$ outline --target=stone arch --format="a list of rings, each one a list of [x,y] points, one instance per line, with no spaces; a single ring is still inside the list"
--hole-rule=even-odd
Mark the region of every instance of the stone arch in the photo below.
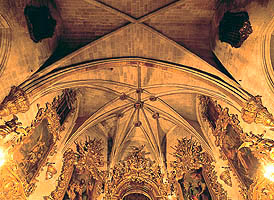
[[[9,23],[6,18],[1,13],[0,16],[0,47],[1,45],[0,52],[0,77],[1,75],[5,69],[7,62],[9,58],[11,45],[12,36],[11,29]]]

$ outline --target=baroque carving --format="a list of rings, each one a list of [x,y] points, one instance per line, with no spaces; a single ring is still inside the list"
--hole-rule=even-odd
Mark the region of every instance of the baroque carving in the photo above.
[[[220,179],[223,181],[224,181],[225,184],[231,187],[232,187],[232,182],[230,174],[230,172],[229,168],[225,168],[225,172],[224,170],[220,175]]]
[[[57,169],[52,165],[56,163],[47,163],[47,168],[46,175],[45,179],[48,180],[52,178],[53,178],[54,175],[57,174]]]
[[[59,119],[54,107],[51,104],[47,103],[45,108],[39,108],[37,114],[35,118],[32,122],[30,126],[25,129],[27,132],[27,136],[23,137],[22,144],[18,146],[14,146],[13,152],[14,158],[18,163],[19,168],[18,173],[23,183],[25,190],[26,196],[28,196],[33,192],[36,187],[36,177],[38,177],[41,169],[46,165],[47,161],[47,157],[53,155],[55,152],[55,148],[56,142],[60,139],[60,135],[61,127],[59,123]]]
[[[97,139],[93,139],[87,138],[84,143],[80,142],[76,143],[76,152],[70,149],[65,152],[63,156],[64,158],[61,174],[58,179],[58,184],[55,190],[48,196],[43,198],[46,200],[56,200],[63,199],[65,195],[68,195],[69,199],[74,200],[78,199],[82,199],[82,195],[86,195],[90,199],[96,199],[96,196],[100,194],[102,185],[104,181],[104,173],[98,169],[103,166],[102,141]]]
[[[202,168],[206,177],[206,182],[209,187],[209,189],[217,199],[228,199],[227,192],[223,189],[222,185],[218,181],[217,174],[213,165],[213,160],[202,148],[199,144],[191,139],[184,138],[178,141],[178,145],[172,148],[176,151],[172,155],[177,159],[171,163],[171,167],[172,167],[176,176],[172,178],[176,178],[184,176],[184,174],[193,172],[195,170]],[[178,188],[176,192],[178,195]]]
[[[57,186],[55,190],[50,194],[51,195],[43,198],[46,200],[62,200],[65,193],[74,170],[74,164],[76,160],[76,154],[70,149],[66,151],[63,156],[63,164],[60,176],[59,175]]]
[[[147,153],[142,149],[144,149],[144,145],[140,147],[132,147],[132,152],[130,152],[128,156],[122,161],[115,165],[109,177],[110,177],[106,185],[106,189],[105,191],[106,195],[106,199],[110,200],[117,199],[123,199],[123,192],[127,192],[128,189],[133,188],[139,188],[137,187],[145,188],[146,191],[150,191],[152,196],[159,199],[167,199],[168,191],[168,184],[164,180],[163,174],[161,173],[161,169],[159,165],[145,157]]]
[[[0,194],[0,199],[19,200],[27,200],[27,198],[26,198],[23,185],[20,179],[16,174],[16,167],[17,167],[14,163],[8,162],[1,167],[0,172],[1,176],[0,177],[0,189],[1,187]]]
[[[274,197],[273,190],[274,184],[264,176],[263,167],[274,163],[274,141],[270,139],[264,138],[264,134],[245,133],[240,126],[237,115],[229,114],[227,108],[221,108],[221,106],[216,103],[215,104],[219,115],[215,129],[213,133],[216,139],[215,144],[221,148],[223,154],[223,158],[228,160],[232,170],[236,176],[236,178],[245,184],[239,185],[240,191],[244,199],[260,200],[273,199]],[[261,123],[265,125],[272,125],[273,117],[262,104],[261,98],[257,96],[248,101],[242,111],[242,118],[250,123],[252,122]],[[223,180],[226,175],[223,173],[223,178],[219,177]]]
[[[256,135],[252,133],[245,133],[245,137],[246,135],[245,141],[240,148],[245,148],[247,147],[251,149],[254,156],[260,160],[260,169],[264,168],[264,167],[269,165],[269,164],[273,166],[274,160],[274,141],[270,139],[263,138],[264,134]],[[256,175],[254,181],[249,190],[249,199],[256,200],[263,200],[274,199],[274,184],[273,180],[267,179],[270,177],[265,177],[263,173],[263,170],[257,170]],[[270,178],[273,178],[273,170],[272,173]]]
[[[239,147],[244,143],[245,139],[245,134],[239,124],[238,116],[234,114],[229,114],[228,108],[221,108],[221,106],[216,103],[215,104],[218,108],[219,116],[216,125],[216,129],[212,131],[216,139],[215,142],[216,146],[220,147],[223,160],[227,160],[232,170],[239,180],[241,182],[248,188],[253,182],[254,174],[258,167],[258,159],[256,159],[252,153],[251,149],[247,147],[243,148]]]
[[[262,124],[266,126],[270,126],[273,127],[274,125],[274,119],[272,114],[270,113],[269,112],[266,107],[265,108],[262,104],[261,96],[254,96],[256,97],[251,97],[245,104],[241,111],[242,119],[249,124],[254,122],[260,124]]]
[[[18,120],[17,116],[13,115],[13,119],[9,120],[10,121],[5,121],[4,125],[0,125],[0,133],[1,139],[6,146],[12,146],[20,144],[22,140],[22,138],[28,134],[26,129],[22,127],[22,123],[18,121]]]
[[[16,114],[21,112],[25,112],[29,110],[30,103],[29,102],[28,97],[24,90],[19,87],[13,86],[12,86],[9,94],[5,97],[3,101],[0,105],[0,117],[4,117],[12,114]]]

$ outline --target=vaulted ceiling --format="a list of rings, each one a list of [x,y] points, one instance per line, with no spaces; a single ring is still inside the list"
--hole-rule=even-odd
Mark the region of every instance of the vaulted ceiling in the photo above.
[[[53,99],[51,97],[65,88],[74,88],[78,94],[76,111],[65,126],[65,132],[58,147],[58,154],[50,159],[55,159],[59,174],[61,170],[62,154],[66,149],[75,148],[74,141],[84,141],[86,136],[101,138],[104,142],[105,168],[110,167],[127,156],[133,146],[145,145],[145,151],[150,153],[147,157],[168,168],[166,161],[171,157],[172,147],[178,141],[174,138],[192,137],[200,143],[207,152],[217,155],[214,143],[213,136],[209,136],[211,132],[201,124],[201,111],[198,99],[199,95],[206,95],[218,100],[239,114],[242,105],[250,96],[249,92],[255,95],[262,93],[266,96],[268,105],[274,105],[269,87],[266,87],[262,66],[261,52],[257,51],[261,43],[256,41],[260,38],[260,23],[263,19],[272,17],[274,1],[248,1],[235,0],[231,5],[228,1],[210,0],[74,0],[64,0],[46,1],[57,24],[54,36],[35,44],[30,38],[24,14],[24,7],[32,1],[22,0],[14,1],[0,0],[0,99],[4,99],[12,85],[20,86],[29,97],[31,108],[28,112],[18,114],[22,121],[28,116],[27,123],[36,113],[36,105]],[[234,49],[227,44],[221,43],[218,38],[218,23],[224,12],[229,9],[234,9],[238,6],[237,11],[242,11],[244,6],[250,13],[251,25],[254,21],[254,34],[249,37],[240,49]],[[44,191],[44,186],[49,184],[40,177],[40,184],[31,198],[35,199],[42,194],[47,195],[54,189],[57,176],[50,182],[49,191]],[[249,88],[255,78],[261,85]],[[246,63],[252,63],[255,67],[250,72],[248,66],[244,69]],[[224,163],[220,161],[217,166],[221,170]],[[241,82],[244,77],[246,81],[243,90]],[[225,188],[231,192],[234,188]],[[237,190],[233,197],[239,195]],[[257,20],[257,15],[262,17]]]

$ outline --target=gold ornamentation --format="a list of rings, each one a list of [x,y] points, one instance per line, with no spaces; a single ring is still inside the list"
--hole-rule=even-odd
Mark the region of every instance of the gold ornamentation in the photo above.
[[[53,178],[54,175],[57,174],[57,169],[53,166],[55,165],[52,165],[56,163],[47,163],[47,165],[46,178],[44,179],[48,180],[52,178]]]
[[[254,122],[260,124],[262,124],[266,126],[274,126],[274,119],[272,114],[270,113],[269,112],[266,107],[265,108],[262,104],[261,96],[254,96],[256,97],[251,97],[246,103],[242,109],[241,113],[242,115],[242,119],[249,124]]]
[[[220,176],[220,178],[223,182],[224,181],[225,184],[231,187],[232,187],[232,180],[231,179],[229,167],[227,167],[226,166],[225,171],[222,172]]]
[[[20,144],[22,140],[22,138],[28,134],[26,129],[21,126],[22,124],[23,123],[19,122],[17,116],[13,115],[13,119],[12,119],[9,121],[5,121],[5,123],[4,125],[0,125],[0,135],[3,142],[6,146],[12,146]]]
[[[202,149],[201,145],[191,139],[184,138],[178,141],[178,145],[173,148],[176,152],[172,155],[177,159],[171,163],[171,167],[173,168],[176,175],[176,178],[181,177],[186,173],[202,168],[207,177],[206,177],[209,188],[217,199],[228,200],[227,193],[217,179],[217,174],[213,165],[213,159]],[[176,192],[178,195],[178,188]]]
[[[58,200],[63,198],[66,192],[72,200],[76,199],[81,194],[85,186],[88,191],[92,191],[94,186],[97,191],[91,194],[93,199],[96,199],[96,195],[100,194],[101,191],[99,189],[105,180],[104,173],[97,169],[103,166],[102,144],[102,140],[94,139],[87,138],[84,143],[80,142],[76,143],[76,147],[77,151],[75,153],[72,149],[67,150],[64,154],[64,159],[61,174],[58,179],[58,184],[55,190],[48,196],[43,198],[46,200]],[[83,177],[83,175],[89,179],[89,180],[79,179],[79,177]],[[89,181],[92,180],[93,178],[93,182]]]
[[[162,199],[167,199],[168,191],[168,184],[164,182],[164,178],[159,165],[146,158],[146,152],[142,149],[144,149],[144,145],[140,147],[133,147],[133,149],[126,158],[125,160],[121,161],[115,165],[112,171],[109,176],[111,178],[107,181],[105,192],[107,200],[122,199],[125,191],[128,191],[133,188],[137,189],[142,188],[146,191],[150,191],[151,195],[155,198]]]
[[[45,200],[58,200],[63,199],[64,196],[69,184],[72,174],[74,170],[74,164],[76,160],[76,154],[70,149],[66,151],[63,156],[63,164],[62,168],[61,173],[58,179],[58,183],[56,188],[48,197],[44,197]]]
[[[59,119],[54,107],[51,104],[47,103],[45,108],[39,108],[37,114],[35,118],[32,122],[30,126],[25,129],[27,132],[27,136],[23,137],[21,145],[13,147],[14,156],[23,155],[23,160],[18,157],[14,157],[20,160],[18,162],[19,168],[17,174],[18,174],[24,186],[26,196],[28,196],[35,190],[37,181],[36,177],[38,177],[41,169],[46,165],[48,156],[52,156],[55,152],[55,147],[56,143],[60,136],[61,127],[59,123]],[[34,142],[34,137],[36,137],[36,143],[24,156],[21,149],[27,147]],[[48,132],[43,132],[43,135],[40,131],[40,126],[46,128]],[[37,134],[41,136],[36,136]]]
[[[242,129],[240,125],[240,121],[238,119],[238,115],[233,114],[229,114],[229,108],[223,108],[215,102],[215,106],[219,108],[217,110],[219,114],[216,124],[216,128],[213,130],[213,134],[215,137],[215,143],[217,147],[220,147],[221,158],[228,161],[230,168],[237,179],[239,181],[245,185],[247,189],[252,184],[253,180],[253,175],[256,169],[258,161],[256,159],[251,153],[251,149],[247,148],[239,149],[240,146],[244,143],[245,139],[245,134]],[[244,194],[243,192],[240,193]]]
[[[273,166],[274,160],[274,141],[270,139],[264,138],[264,134],[262,134],[256,135],[251,132],[249,133],[245,133],[245,141],[239,148],[239,149],[247,147],[251,149],[254,156],[260,160],[260,165],[259,169],[261,169],[262,170],[257,170],[255,178],[253,183],[250,187],[249,192],[249,199],[256,200],[265,200],[274,199],[274,182],[273,182],[264,176],[264,172],[263,169],[265,165],[272,164]]]
[[[177,146],[173,147],[171,147],[175,150],[175,154],[174,152],[173,155],[176,159],[175,161],[171,163],[171,165],[174,169],[176,172],[177,176],[181,177],[183,174],[188,172],[194,169],[198,169],[202,167],[203,165],[207,165],[211,163],[212,161],[211,157],[205,152],[203,150],[201,146],[196,142],[191,139],[184,138],[180,140],[178,140]]]
[[[3,101],[0,105],[0,116],[2,117],[7,116],[12,114],[16,114],[21,112],[25,112],[29,110],[30,103],[29,102],[28,97],[24,90],[19,87],[13,86],[12,86],[9,94],[5,97]]]
[[[14,172],[15,165],[11,163],[7,163],[7,164],[2,166],[0,170],[0,175],[1,173],[0,180],[0,189],[1,187],[0,194],[0,199],[19,200],[27,200],[27,198],[26,198],[23,185],[20,179],[16,174],[15,170]]]

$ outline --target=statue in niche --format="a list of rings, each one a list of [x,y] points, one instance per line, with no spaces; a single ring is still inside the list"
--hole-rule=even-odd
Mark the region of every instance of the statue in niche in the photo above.
[[[200,168],[200,169],[188,172],[183,175],[183,178],[178,181],[181,187],[184,199],[185,200],[212,200],[211,196],[208,189],[202,174],[202,168]]]

